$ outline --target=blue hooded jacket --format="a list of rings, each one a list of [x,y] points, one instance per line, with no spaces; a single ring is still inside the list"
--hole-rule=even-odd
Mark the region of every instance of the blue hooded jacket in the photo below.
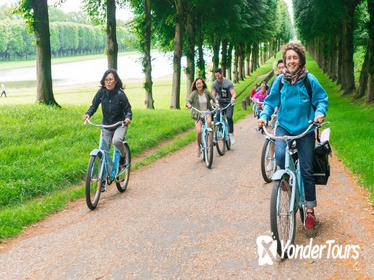
[[[309,120],[314,120],[315,115],[326,115],[327,109],[329,104],[327,94],[313,74],[307,73],[306,77],[308,77],[312,89],[312,104],[306,88],[304,84],[304,80],[305,78],[298,81],[293,85],[286,83],[283,78],[283,74],[276,77],[270,93],[266,98],[264,102],[264,109],[259,117],[264,119],[269,120],[276,107],[279,106],[278,113],[278,125],[286,130],[293,135],[298,135],[305,131],[309,125]],[[283,83],[280,93],[279,90],[279,84]],[[315,112],[312,106],[313,104],[316,108]]]

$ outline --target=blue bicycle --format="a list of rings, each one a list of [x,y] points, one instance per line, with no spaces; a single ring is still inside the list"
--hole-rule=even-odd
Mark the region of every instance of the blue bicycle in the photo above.
[[[261,171],[263,178],[266,183],[270,183],[272,181],[272,177],[275,172],[277,167],[276,166],[274,148],[274,141],[269,137],[267,135],[262,149],[261,158]],[[273,114],[271,118],[270,124],[271,128],[275,131],[277,123],[277,115]]]
[[[233,106],[234,104],[235,103],[231,103],[229,104],[223,108],[215,108],[216,112],[214,118],[214,132],[215,142],[218,154],[222,157],[225,153],[226,146],[229,151],[231,147],[231,143],[228,130],[228,123],[226,115],[224,112],[229,106]]]
[[[92,210],[96,208],[100,198],[101,192],[106,191],[106,185],[110,185],[114,181],[119,192],[124,192],[126,191],[129,180],[131,164],[131,157],[130,148],[127,142],[124,139],[125,151],[125,162],[123,165],[119,165],[120,153],[116,147],[113,148],[113,161],[111,158],[109,151],[109,147],[102,136],[100,136],[99,148],[95,149],[90,152],[90,158],[86,175],[86,183],[85,187],[86,201],[88,208]],[[119,125],[125,126],[123,121],[110,125],[100,125],[94,124],[87,118],[84,123],[84,124],[88,123],[93,126],[107,128],[116,127]]]
[[[215,108],[213,111],[208,110],[206,111],[201,111],[196,108],[192,107],[191,106],[191,110],[193,110],[197,111],[201,115],[203,123],[202,122],[201,137],[201,143],[200,145],[202,153],[203,159],[205,163],[208,168],[211,168],[213,161],[213,133],[212,128],[208,127],[207,115],[215,112]]]
[[[287,141],[285,157],[285,169],[278,170],[273,174],[272,179],[274,183],[272,190],[270,204],[270,221],[273,238],[277,243],[277,253],[283,258],[287,258],[288,254],[288,247],[294,243],[296,230],[296,212],[300,209],[300,217],[303,223],[305,210],[304,185],[301,174],[299,162],[297,156],[296,142],[295,140],[304,136],[314,127],[320,128],[323,125],[328,124],[328,122],[321,124],[313,122],[309,126],[302,134],[295,136],[276,136],[267,132],[265,125],[261,128],[267,136],[273,140],[282,140]],[[329,128],[323,131],[329,132]]]

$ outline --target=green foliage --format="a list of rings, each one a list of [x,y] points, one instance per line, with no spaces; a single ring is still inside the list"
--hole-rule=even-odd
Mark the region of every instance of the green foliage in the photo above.
[[[50,22],[50,36],[51,51],[53,56],[65,56],[75,54],[98,53],[103,53],[106,46],[106,35],[101,27],[71,22]],[[11,21],[7,20],[0,21],[0,57],[4,60],[8,60],[12,58],[34,56],[36,51],[34,35],[27,32],[24,24],[19,20]],[[126,27],[117,27],[117,38],[120,51],[125,51],[133,48],[135,37],[130,33]]]
[[[327,121],[331,121],[331,142],[336,154],[351,171],[359,176],[361,182],[370,192],[374,199],[374,160],[374,108],[371,106],[352,104],[349,98],[342,98],[339,86],[332,82],[318,67],[315,61],[309,55],[307,58],[307,67],[309,71],[315,75],[328,94],[330,103],[327,115]]]

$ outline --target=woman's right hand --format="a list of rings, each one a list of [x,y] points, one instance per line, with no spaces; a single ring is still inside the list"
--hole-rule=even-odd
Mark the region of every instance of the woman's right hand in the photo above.
[[[85,120],[89,118],[90,116],[87,114],[86,113],[83,117],[83,120]]]
[[[263,125],[266,125],[267,121],[263,118],[259,118],[261,119],[258,119],[257,124],[260,129]]]
[[[186,103],[186,107],[189,109],[191,109],[191,107],[192,107],[190,103]]]

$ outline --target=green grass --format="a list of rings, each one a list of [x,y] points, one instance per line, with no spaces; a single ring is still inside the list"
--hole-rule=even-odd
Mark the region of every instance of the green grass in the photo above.
[[[374,110],[373,106],[366,106],[362,104],[353,104],[350,97],[341,97],[342,93],[340,90],[340,86],[330,80],[318,67],[315,61],[309,55],[307,58],[307,67],[309,71],[315,75],[328,94],[330,103],[327,115],[327,121],[331,121],[331,142],[336,154],[351,171],[359,176],[359,183],[369,190],[371,199],[374,202],[374,118]]]
[[[2,117],[0,125],[0,167],[2,171],[0,175],[0,240],[16,235],[26,226],[42,219],[46,216],[65,207],[67,202],[84,196],[84,189],[80,184],[84,178],[90,151],[98,146],[99,134],[99,129],[91,127],[82,126],[82,116],[87,109],[87,105],[66,105],[61,109],[40,105],[8,105],[0,106],[0,113]],[[153,147],[161,142],[193,127],[193,122],[190,117],[190,112],[184,109],[180,110],[155,110],[133,109],[134,119],[126,136],[134,158],[147,148]],[[195,131],[176,139],[134,165],[134,169],[152,162],[194,141]],[[268,72],[273,61],[269,61],[245,80],[235,85],[236,91],[240,92],[249,84],[253,84],[256,80],[257,76]],[[164,107],[169,107],[171,82],[162,82],[160,86],[162,94],[158,96],[157,102]],[[239,97],[235,109],[234,121],[245,117],[248,111],[242,111],[240,101],[248,95],[251,87],[245,93]],[[98,123],[101,119],[100,109],[92,119]],[[181,96],[181,106],[184,107],[185,93],[182,85]],[[131,102],[136,104],[136,98],[128,93]],[[134,87],[134,95],[141,91],[144,96],[143,90]],[[133,89],[129,85],[127,92]],[[79,185],[75,189],[72,185]],[[143,96],[138,98],[143,101]]]

